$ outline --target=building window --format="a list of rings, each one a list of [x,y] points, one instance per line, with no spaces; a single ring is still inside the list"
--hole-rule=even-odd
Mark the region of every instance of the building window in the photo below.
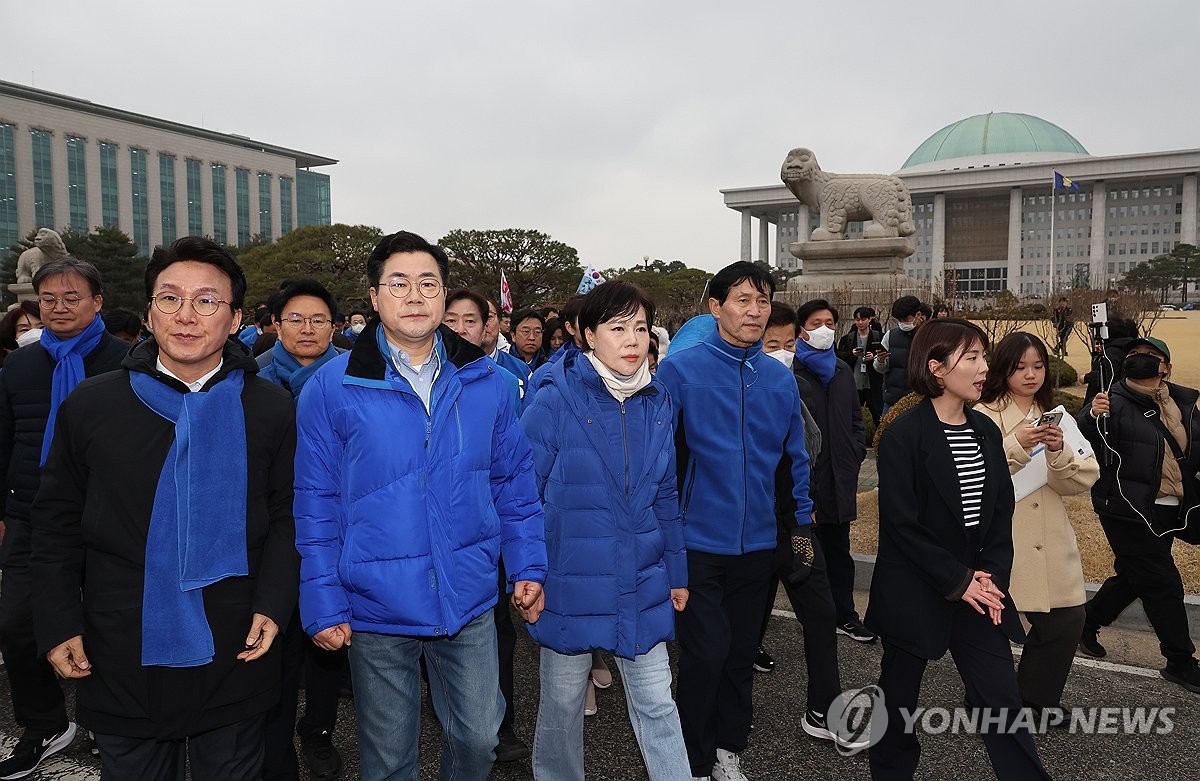
[[[158,157],[160,173],[160,197],[161,211],[162,245],[168,245],[176,240],[177,232],[175,186],[175,156],[161,152]]]
[[[72,229],[85,234],[89,231],[89,224],[87,204],[86,169],[86,139],[69,135],[66,139],[67,153],[69,224]]]
[[[6,254],[7,248],[19,242],[19,234],[17,210],[17,194],[15,176],[15,125],[0,122],[0,255]]]
[[[264,241],[272,241],[271,187],[273,176],[268,172],[259,172],[257,177],[258,181],[258,205],[260,225],[260,235]]]
[[[138,247],[142,255],[149,255],[148,192],[147,165],[147,151],[139,148],[130,148],[131,176],[131,190],[133,225],[133,241]]]
[[[224,245],[228,241],[227,225],[226,166],[214,163],[210,166],[212,171],[213,207],[213,217],[214,225],[213,238],[216,243]]]
[[[236,201],[237,241],[239,247],[248,245],[250,241],[250,230],[249,217],[250,213],[249,196],[249,171],[238,167],[235,171]]]
[[[186,172],[188,219],[188,235],[199,236],[203,234],[202,217],[201,188],[201,161],[197,159],[185,159]]]
[[[297,170],[296,181],[296,189],[298,220],[298,227],[305,227],[309,225],[331,225],[330,190],[330,181],[328,175],[304,170]]]
[[[37,227],[57,228],[54,210],[52,168],[51,135],[49,131],[41,130],[31,130],[33,157],[33,180],[35,221]]]
[[[119,199],[117,161],[117,145],[113,143],[103,143],[99,143],[100,161],[102,221],[103,225],[115,227],[119,225]]]

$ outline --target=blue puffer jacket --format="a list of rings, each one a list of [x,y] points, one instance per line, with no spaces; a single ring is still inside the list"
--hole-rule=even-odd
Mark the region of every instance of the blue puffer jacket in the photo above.
[[[436,344],[442,366],[431,395],[432,417],[411,387],[381,353],[376,338],[359,339],[352,350],[329,361],[305,385],[297,408],[298,436],[295,485],[296,543],[301,555],[300,611],[305,631],[311,635],[345,621],[356,631],[436,637],[451,635],[497,603],[498,555],[503,552],[509,582],[544,580],[546,568],[542,513],[533,476],[531,449],[514,411],[514,398],[492,362],[443,325]],[[378,319],[369,323],[365,333],[377,334]]]
[[[799,391],[793,373],[780,362],[761,353],[761,342],[749,348],[738,348],[723,340],[715,327],[701,342],[678,352],[673,345],[656,376],[667,388],[680,420],[676,428],[676,447],[679,464],[680,500],[687,549],[729,555],[775,548],[777,533],[774,508],[776,468],[785,452],[791,459],[797,526],[811,523],[812,503],[809,496],[809,459],[805,446]]]
[[[521,419],[533,447],[536,476],[545,507],[547,552],[549,560],[544,613],[528,630],[537,643],[563,654],[576,654],[600,648],[631,659],[674,637],[674,612],[669,589],[687,587],[687,566],[677,502],[671,402],[661,383],[653,382],[621,404],[609,393],[586,356],[577,350],[568,352],[544,374],[535,399]]]

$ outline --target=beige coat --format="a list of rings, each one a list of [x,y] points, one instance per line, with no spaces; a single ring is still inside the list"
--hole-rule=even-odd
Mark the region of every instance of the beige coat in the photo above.
[[[1078,606],[1085,602],[1084,581],[1080,555],[1075,535],[1061,497],[1079,494],[1088,490],[1099,477],[1099,466],[1094,455],[1082,460],[1066,448],[1056,454],[1048,453],[1048,483],[1016,504],[1012,523],[1014,552],[1010,589],[1015,605],[1023,612],[1047,612],[1054,608]],[[1017,441],[1015,433],[1027,420],[1042,414],[1035,403],[1027,418],[1016,405],[1001,400],[990,404],[979,404],[975,408],[995,421],[1004,436],[1004,448],[1011,475],[1030,462],[1030,455]]]

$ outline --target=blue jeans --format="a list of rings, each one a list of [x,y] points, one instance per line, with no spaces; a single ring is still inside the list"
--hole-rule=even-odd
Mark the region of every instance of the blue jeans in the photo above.
[[[458,781],[485,781],[491,772],[504,705],[499,689],[496,639],[492,610],[488,610],[452,637],[436,639],[353,632],[349,655],[354,683],[362,781],[389,779],[419,781],[418,747],[421,723],[421,680],[418,660],[424,653],[434,708],[442,727],[440,778]]]
[[[549,781],[584,781],[584,767],[583,712],[586,686],[591,667],[591,654],[564,655],[542,647],[540,670],[541,691],[532,758],[534,779]],[[614,657],[624,686],[629,717],[651,781],[690,781],[691,773],[677,711],[671,692],[671,674],[666,643],[659,643],[646,653],[631,660]]]

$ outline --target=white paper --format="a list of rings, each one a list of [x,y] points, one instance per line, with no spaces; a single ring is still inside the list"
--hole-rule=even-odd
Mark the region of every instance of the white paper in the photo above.
[[[1048,483],[1048,465],[1045,446],[1040,444],[1032,452],[1030,462],[1012,476],[1015,498],[1019,502]],[[1080,431],[1075,421],[1061,404],[1048,412],[1062,412],[1059,424],[1063,434],[1064,448],[1070,450],[1076,458],[1083,459],[1093,455],[1093,450],[1090,444]]]

